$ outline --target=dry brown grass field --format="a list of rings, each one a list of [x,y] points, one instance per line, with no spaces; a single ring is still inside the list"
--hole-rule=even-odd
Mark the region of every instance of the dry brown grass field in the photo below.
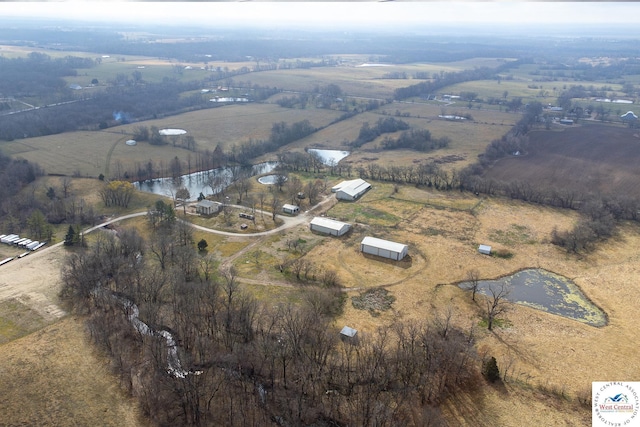
[[[592,192],[606,194],[622,194],[636,197],[640,196],[637,165],[640,158],[640,136],[638,130],[608,125],[587,123],[557,132],[538,131],[530,133],[530,142],[527,154],[519,158],[513,157],[504,158],[487,172],[487,177],[503,180],[517,179],[529,182],[535,186],[552,187],[562,183],[563,188],[570,188],[583,193]]]
[[[339,86],[345,96],[375,98],[382,99],[393,98],[393,91],[398,88],[407,86],[418,82],[417,80],[399,79],[382,79],[385,74],[396,71],[400,72],[406,71],[410,68],[416,71],[423,70],[418,66],[411,67],[401,66],[377,67],[365,67],[346,66],[342,67],[326,67],[306,69],[276,70],[251,74],[251,83],[263,86],[270,86],[281,87],[293,91],[311,92],[317,87],[321,87],[330,84],[335,84]],[[424,70],[432,70],[431,66],[425,66]]]
[[[189,156],[195,160],[195,154],[183,148],[173,146],[173,140],[168,136],[168,144],[163,146],[152,146],[144,141],[132,147],[125,144],[139,126],[183,129],[196,139],[197,151],[214,150],[219,143],[226,151],[233,145],[253,139],[268,139],[273,123],[284,121],[289,124],[308,119],[314,127],[324,126],[339,116],[340,112],[329,110],[296,110],[286,109],[270,104],[251,104],[249,105],[233,105],[187,113],[166,118],[113,127],[106,130],[89,132],[85,131],[74,132],[35,138],[30,138],[3,143],[2,148],[3,153],[38,163],[48,173],[71,175],[78,172],[81,176],[98,176],[101,172],[107,176],[117,176],[118,171],[136,171],[136,164],[145,164],[150,160],[157,164],[163,162],[166,168],[171,160],[177,156],[185,165]],[[177,137],[177,146],[181,141]]]

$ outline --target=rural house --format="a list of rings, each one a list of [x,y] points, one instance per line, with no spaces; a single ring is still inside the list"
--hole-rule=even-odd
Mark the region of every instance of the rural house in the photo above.
[[[336,198],[340,200],[344,200],[353,201],[360,197],[371,188],[371,184],[370,184],[362,179],[355,179],[351,180],[343,181],[337,185],[332,188],[332,192],[336,193]]]
[[[350,224],[335,220],[327,218],[321,217],[315,217],[310,223],[310,229],[317,232],[334,236],[341,236],[348,232],[350,228]]]
[[[203,215],[211,215],[220,212],[222,205],[221,203],[208,200],[200,200],[196,205],[196,212]]]
[[[367,236],[361,241],[361,252],[368,254],[379,256],[395,260],[402,260],[407,255],[408,249],[408,245],[403,244]]]
[[[282,207],[282,211],[285,213],[293,215],[294,215],[300,212],[298,211],[300,210],[298,206],[289,204],[284,204]]]

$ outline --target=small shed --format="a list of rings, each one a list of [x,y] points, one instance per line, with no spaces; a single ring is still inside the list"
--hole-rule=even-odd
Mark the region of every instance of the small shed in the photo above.
[[[350,224],[335,220],[327,218],[321,217],[315,217],[310,223],[310,229],[317,232],[334,236],[341,236],[348,232],[351,226]]]
[[[401,260],[408,254],[408,245],[385,240],[367,236],[361,241],[361,252],[373,255],[375,255],[395,260]]]
[[[299,213],[300,209],[298,206],[289,204],[284,204],[282,207],[282,211],[285,213],[294,215],[298,213]]]
[[[340,200],[345,200],[352,201],[356,200],[369,190],[371,188],[371,184],[362,179],[355,179],[353,180],[343,181],[337,185],[332,188],[332,192],[336,193],[336,198]]]
[[[490,255],[491,253],[491,246],[481,244],[478,248],[479,253],[487,255]]]
[[[200,214],[207,215],[211,215],[220,212],[222,205],[221,203],[208,200],[200,200],[196,205],[196,212]]]
[[[137,141],[132,139],[125,141],[125,144],[129,146],[133,146],[137,145]]]
[[[341,337],[352,338],[353,338],[356,336],[357,332],[357,330],[352,328],[348,326],[344,326],[340,332]]]

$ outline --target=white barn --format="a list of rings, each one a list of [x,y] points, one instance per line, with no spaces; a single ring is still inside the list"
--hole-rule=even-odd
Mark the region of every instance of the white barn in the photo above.
[[[342,200],[346,200],[353,201],[359,198],[371,188],[371,184],[362,179],[355,179],[353,180],[343,181],[337,185],[332,188],[332,192],[336,193],[336,198]]]
[[[196,205],[196,212],[200,214],[207,215],[211,215],[220,212],[221,208],[222,208],[222,204],[218,202],[207,200],[200,200]]]
[[[310,229],[317,232],[334,236],[341,236],[348,232],[350,228],[350,224],[335,220],[327,218],[321,217],[315,217],[310,223]]]
[[[367,236],[361,241],[361,252],[368,254],[376,255],[394,260],[402,260],[407,255],[408,249],[408,245],[403,244]]]
[[[282,211],[285,213],[294,215],[298,213],[299,213],[300,210],[298,206],[290,204],[284,204],[282,207]]]

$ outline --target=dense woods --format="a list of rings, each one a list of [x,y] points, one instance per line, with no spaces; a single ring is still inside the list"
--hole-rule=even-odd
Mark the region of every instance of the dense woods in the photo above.
[[[344,300],[334,284],[307,285],[302,303],[267,304],[259,302],[243,291],[232,269],[219,271],[216,259],[196,249],[189,227],[179,222],[157,223],[148,242],[132,229],[119,229],[115,234],[103,232],[88,248],[71,254],[63,271],[64,284],[61,295],[74,311],[86,315],[92,340],[111,356],[113,368],[124,386],[139,399],[146,414],[160,425],[300,425],[421,426],[441,423],[438,405],[448,394],[478,384],[481,362],[475,353],[471,333],[456,329],[450,322],[398,322],[371,335],[362,335],[356,340],[341,340],[333,317]],[[170,346],[169,333],[177,346]]]

